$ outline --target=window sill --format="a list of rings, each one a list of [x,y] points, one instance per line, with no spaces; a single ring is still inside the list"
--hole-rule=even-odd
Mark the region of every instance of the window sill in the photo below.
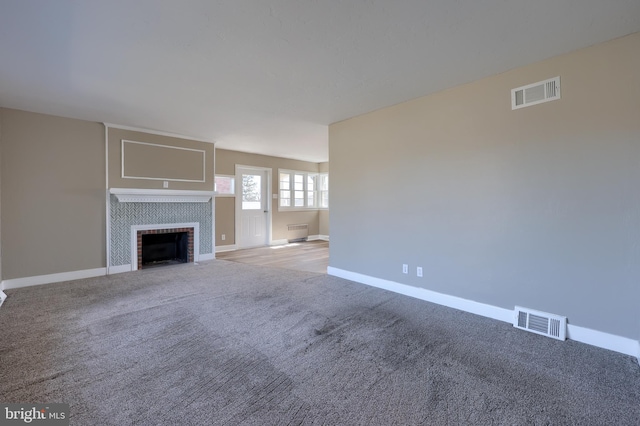
[[[327,208],[305,207],[278,207],[278,211],[281,212],[296,212],[311,211],[330,210]]]

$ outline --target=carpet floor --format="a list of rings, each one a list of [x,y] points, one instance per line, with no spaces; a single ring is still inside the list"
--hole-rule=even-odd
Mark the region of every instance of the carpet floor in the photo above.
[[[196,265],[181,265],[7,291],[8,297],[0,311],[0,402],[69,403],[72,424],[85,425],[288,425],[311,424],[342,425],[522,425],[527,424],[640,425],[640,368],[634,358],[571,341],[562,342],[514,329],[511,325],[325,275],[214,260]]]

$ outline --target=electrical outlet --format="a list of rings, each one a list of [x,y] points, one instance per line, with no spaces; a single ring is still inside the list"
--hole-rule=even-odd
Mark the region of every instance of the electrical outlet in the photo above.
[[[417,268],[416,272],[418,277],[423,277],[423,268],[421,267],[417,267]]]
[[[169,182],[167,181],[163,181],[163,188],[168,188],[169,186]]]
[[[402,269],[402,270],[404,274],[408,274],[408,264],[403,264]]]
[[[226,234],[221,234],[221,240],[224,241],[226,240]]]

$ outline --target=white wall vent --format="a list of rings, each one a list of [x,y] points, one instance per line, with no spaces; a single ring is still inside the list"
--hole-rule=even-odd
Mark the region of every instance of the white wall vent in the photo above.
[[[290,224],[286,226],[288,230],[287,239],[289,243],[293,242],[306,241],[308,236],[308,224]]]
[[[511,90],[511,94],[512,110],[513,110],[559,99],[560,99],[560,76],[554,78],[520,87]]]
[[[550,337],[560,340],[566,340],[567,318],[562,316],[542,312],[516,306],[515,307],[514,327]]]

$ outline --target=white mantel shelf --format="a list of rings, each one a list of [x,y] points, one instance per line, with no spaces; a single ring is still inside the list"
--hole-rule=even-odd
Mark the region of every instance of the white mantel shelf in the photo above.
[[[112,188],[108,191],[115,196],[119,202],[133,202],[156,203],[178,203],[191,202],[195,203],[202,202],[209,202],[216,192],[212,191],[178,190],[152,189],[122,188]]]

